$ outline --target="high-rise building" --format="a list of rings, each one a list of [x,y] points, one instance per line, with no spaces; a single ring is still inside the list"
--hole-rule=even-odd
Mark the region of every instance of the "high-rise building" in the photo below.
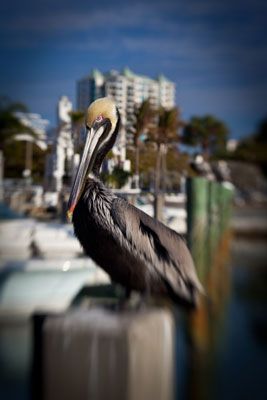
[[[77,82],[77,106],[79,110],[85,111],[91,102],[98,98],[105,96],[105,78],[103,74],[97,70],[93,69],[90,75],[87,76]]]
[[[122,125],[119,139],[117,142],[117,150],[122,161],[125,161],[126,143],[126,136],[128,129],[131,125],[135,106],[137,106],[145,100],[149,98],[152,106],[156,108],[162,107],[169,109],[175,106],[175,84],[162,75],[155,79],[140,75],[134,74],[129,68],[125,68],[122,72],[112,70],[105,74],[103,74],[94,68],[90,75],[78,81],[77,86],[77,107],[81,110],[86,110],[89,104],[96,99],[103,96],[107,96],[114,99],[121,115]]]

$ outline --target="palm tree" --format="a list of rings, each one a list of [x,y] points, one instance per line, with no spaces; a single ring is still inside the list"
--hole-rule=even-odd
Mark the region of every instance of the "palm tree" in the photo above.
[[[9,99],[5,97],[1,97],[0,100],[0,147],[2,151],[5,147],[5,145],[15,138],[15,136],[22,132],[26,132],[34,136],[33,130],[23,124],[16,115],[17,112],[28,112],[27,108],[24,104],[20,103],[11,103]]]
[[[178,131],[184,124],[181,120],[180,116],[180,112],[178,108],[173,108],[169,110],[162,108],[158,112],[158,121],[157,126],[149,131],[149,140],[156,144],[157,153],[156,168],[155,190],[156,194],[160,189],[161,175],[165,176],[164,175],[166,168],[166,158],[167,148],[172,145],[179,141]],[[164,185],[164,179],[163,182]]]
[[[28,111],[27,107],[22,103],[12,102],[6,97],[0,97],[0,149],[2,161],[5,157],[5,168],[8,173],[15,176],[24,168],[23,170],[31,173],[33,157],[33,144],[36,144],[38,148],[39,159],[40,161],[40,153],[39,148],[43,151],[44,149],[41,142],[33,128],[23,123],[23,120],[17,115],[20,113],[27,113]],[[21,141],[26,143],[26,165],[24,164],[22,147],[20,143]]]
[[[136,105],[134,112],[133,123],[131,130],[133,134],[133,143],[135,151],[135,165],[134,169],[135,173],[135,186],[138,187],[139,185],[138,180],[139,182],[139,160],[140,142],[140,138],[142,134],[146,133],[153,119],[155,112],[152,108],[149,99],[145,99],[140,105]]]
[[[155,218],[162,219],[161,210],[163,201],[163,197],[160,192],[164,193],[165,189],[166,163],[166,157],[167,151],[169,146],[172,146],[179,141],[178,131],[184,124],[181,119],[180,115],[180,111],[178,108],[174,108],[167,110],[161,107],[158,112],[158,122],[156,126],[149,131],[148,140],[154,142],[156,145],[156,155],[155,188],[154,187],[155,195],[155,201],[154,208]]]

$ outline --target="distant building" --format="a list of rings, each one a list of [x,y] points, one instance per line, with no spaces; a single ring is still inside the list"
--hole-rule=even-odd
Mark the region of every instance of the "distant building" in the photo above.
[[[34,138],[25,131],[15,136],[17,140],[24,140],[28,141],[33,142],[42,149],[45,150],[47,147],[46,141],[47,139],[47,133],[46,133],[49,122],[48,120],[42,118],[40,114],[34,113],[20,112],[16,112],[15,115],[24,126],[31,129],[35,133],[36,137]]]
[[[89,76],[82,79],[77,82],[77,108],[80,110],[85,111],[91,102],[98,98],[105,96],[105,79],[104,75],[100,72],[94,68]]]
[[[71,102],[67,96],[62,96],[59,100],[57,106],[57,122],[59,126],[64,124],[68,124],[67,125],[71,123],[71,116],[70,114],[73,108]]]
[[[71,127],[71,118],[70,113],[72,110],[72,104],[67,96],[62,96],[59,100],[57,106],[57,127],[50,136],[50,140],[52,140],[52,151],[47,158],[46,171],[46,190],[56,191],[58,193],[62,190],[63,186],[64,177],[72,177],[74,150]]]
[[[151,104],[156,108],[161,106],[167,109],[169,109],[175,106],[175,84],[162,75],[155,79],[140,75],[134,74],[129,68],[125,68],[122,72],[112,70],[104,74],[94,69],[89,76],[83,78],[77,82],[77,107],[81,110],[86,110],[89,104],[96,99],[103,96],[107,96],[114,99],[120,112],[122,120],[122,127],[117,145],[117,150],[120,156],[121,161],[125,161],[126,145],[126,134],[131,135],[129,128],[131,124],[135,106],[141,104],[143,100],[150,99]]]
[[[47,149],[47,138],[46,129],[49,124],[48,120],[44,119],[38,114],[34,113],[20,112],[16,112],[15,115],[17,118],[25,128],[24,132],[22,128],[21,132],[15,135],[14,139],[18,141],[23,141],[26,143],[25,160],[25,168],[23,172],[23,177],[31,182],[32,169],[33,159],[33,144],[39,147],[43,151]],[[34,135],[27,131],[30,129],[34,134]]]

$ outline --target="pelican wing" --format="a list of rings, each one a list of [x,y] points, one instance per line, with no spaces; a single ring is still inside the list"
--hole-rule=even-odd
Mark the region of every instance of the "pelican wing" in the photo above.
[[[132,249],[138,253],[141,259],[145,261],[149,268],[159,275],[174,295],[181,299],[195,303],[197,291],[202,291],[201,283],[199,283],[192,258],[183,238],[177,233],[120,198],[113,199],[111,214],[114,223],[120,230],[126,244],[130,245]]]

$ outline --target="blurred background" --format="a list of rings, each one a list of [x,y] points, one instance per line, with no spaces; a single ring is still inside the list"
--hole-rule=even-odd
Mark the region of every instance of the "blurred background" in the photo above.
[[[177,1],[165,0],[125,2],[116,0],[98,2],[64,0],[40,2],[12,0],[0,6],[1,59],[0,72],[0,397],[4,399],[31,399],[33,381],[32,360],[35,355],[32,317],[37,313],[61,313],[73,308],[87,307],[96,298],[109,297],[110,286],[109,277],[84,255],[66,215],[67,201],[83,147],[85,135],[84,116],[88,105],[98,97],[108,96],[114,99],[121,113],[122,125],[118,140],[102,166],[102,179],[109,188],[150,215],[154,216],[187,238],[200,276],[208,295],[196,312],[190,315],[182,311],[175,311],[175,339],[173,383],[176,399],[265,399],[267,395],[265,378],[267,349],[267,141],[266,74],[267,66],[266,3],[261,0],[211,1]],[[196,193],[205,192],[205,238],[194,231]],[[229,190],[226,208],[219,194],[216,202],[212,196],[219,187]],[[216,221],[224,227],[217,233]],[[97,296],[92,288],[102,288]],[[216,247],[211,241],[216,236]],[[112,301],[118,296],[112,292]]]

